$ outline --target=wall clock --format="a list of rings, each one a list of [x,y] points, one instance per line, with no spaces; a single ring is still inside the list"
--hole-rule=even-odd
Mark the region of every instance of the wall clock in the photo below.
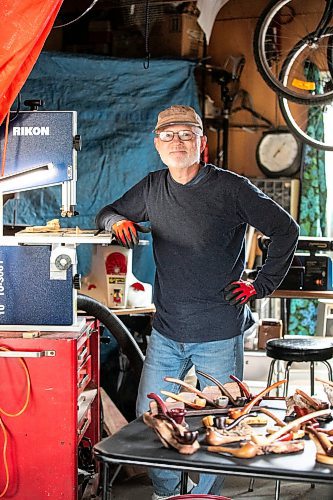
[[[259,168],[267,177],[276,177],[293,176],[300,169],[302,158],[302,152],[303,148],[302,144],[288,129],[272,129],[264,132],[257,146],[256,153],[256,157]]]

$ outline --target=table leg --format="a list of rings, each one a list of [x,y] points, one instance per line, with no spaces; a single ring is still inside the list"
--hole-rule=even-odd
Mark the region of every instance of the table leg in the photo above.
[[[122,467],[122,465],[118,465],[111,479],[110,476],[110,468],[108,463],[107,462],[103,462],[103,485],[102,500],[111,500],[111,496],[112,488],[114,482],[120,471]]]
[[[276,480],[275,487],[275,500],[279,500],[280,496],[280,485],[281,481],[280,480]]]
[[[188,479],[188,474],[186,471],[182,471],[181,474],[180,495],[181,493],[182,495],[187,493]]]

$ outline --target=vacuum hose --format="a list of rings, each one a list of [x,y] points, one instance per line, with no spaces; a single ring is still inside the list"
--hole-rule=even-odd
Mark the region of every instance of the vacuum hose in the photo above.
[[[104,305],[91,297],[83,294],[78,294],[77,299],[77,305],[78,309],[96,318],[107,328],[117,341],[122,351],[127,357],[133,370],[138,377],[140,377],[143,365],[144,356],[133,336],[127,328],[112,311]]]

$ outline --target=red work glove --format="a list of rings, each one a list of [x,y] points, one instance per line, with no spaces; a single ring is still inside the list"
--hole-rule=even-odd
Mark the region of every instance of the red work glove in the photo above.
[[[242,305],[248,302],[253,295],[254,297],[257,293],[252,283],[247,281],[240,280],[231,283],[224,289],[225,295],[225,299],[232,305],[237,305],[241,304]]]
[[[112,230],[117,240],[120,245],[131,249],[139,243],[139,238],[137,232],[139,231],[145,233],[150,232],[150,228],[145,227],[138,224],[129,220],[121,220],[112,225]]]

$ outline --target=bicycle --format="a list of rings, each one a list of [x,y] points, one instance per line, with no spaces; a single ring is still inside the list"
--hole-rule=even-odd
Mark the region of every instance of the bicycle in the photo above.
[[[310,5],[310,11],[304,13],[304,5],[302,0],[271,0],[259,17],[255,30],[253,42],[254,57],[258,70],[265,81],[274,91],[279,96],[295,102],[306,104],[321,104],[333,100],[333,29],[332,25],[333,9],[333,0],[317,0]],[[320,82],[315,82],[304,77],[304,62],[311,60],[320,70]]]
[[[333,101],[326,103],[319,103],[315,101],[305,104],[301,102],[294,102],[284,97],[279,96],[279,102],[280,110],[287,125],[291,132],[303,142],[317,149],[331,151],[333,151],[333,133],[325,133],[325,131],[331,131],[333,126]],[[291,62],[287,59],[284,64],[281,73],[282,82],[286,80]],[[333,28],[331,31],[333,36]]]

